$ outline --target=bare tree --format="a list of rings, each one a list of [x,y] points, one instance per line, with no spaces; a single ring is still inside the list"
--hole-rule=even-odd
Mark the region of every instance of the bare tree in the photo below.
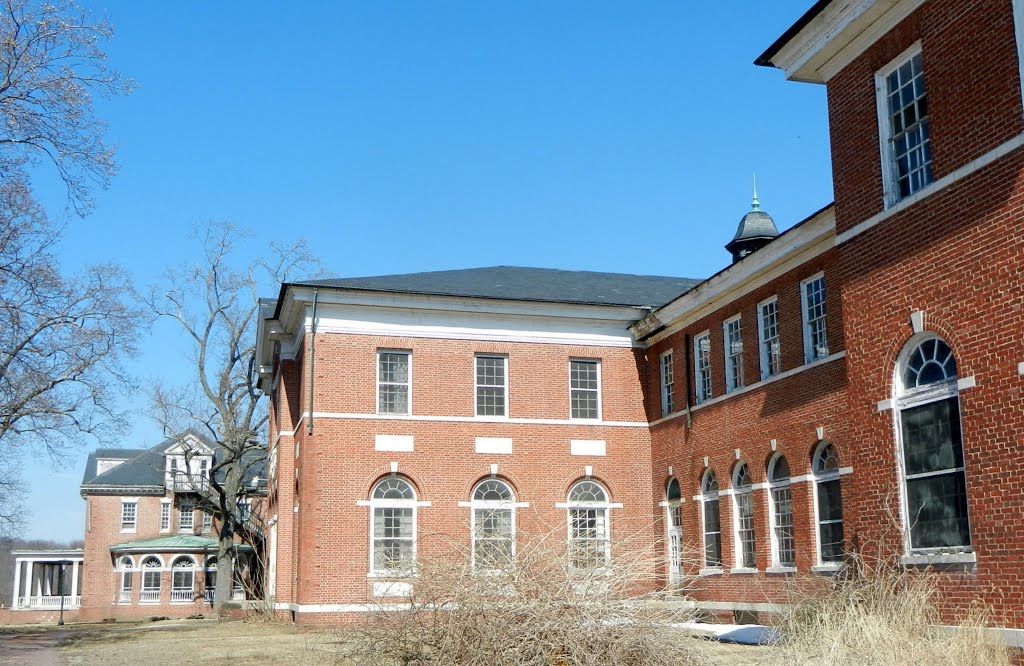
[[[175,321],[191,342],[194,382],[181,388],[155,387],[152,397],[155,416],[169,432],[180,433],[195,427],[215,442],[218,451],[210,472],[210,493],[204,497],[206,507],[220,517],[218,541],[215,612],[219,613],[231,590],[237,538],[259,542],[263,531],[244,504],[258,489],[252,482],[254,472],[262,473],[267,459],[263,435],[269,414],[257,387],[258,379],[255,356],[257,316],[261,309],[257,293],[261,285],[276,286],[298,272],[310,273],[319,267],[304,241],[288,246],[272,245],[264,258],[235,267],[234,246],[246,233],[234,225],[217,223],[205,226],[197,232],[203,249],[202,261],[189,267],[168,270],[161,286],[150,291],[147,301],[155,314]]]
[[[92,207],[91,192],[97,187],[104,188],[115,171],[114,150],[104,142],[105,125],[94,113],[93,98],[131,93],[134,83],[108,67],[103,46],[113,35],[112,27],[104,20],[93,21],[87,13],[69,0],[38,2],[31,0],[0,0],[0,181],[28,183],[28,170],[40,162],[52,164],[65,184],[71,206],[82,216]]]
[[[69,451],[89,438],[105,442],[124,426],[119,390],[132,385],[122,363],[136,351],[137,334],[143,321],[141,311],[133,305],[131,284],[123,271],[112,265],[92,266],[76,277],[62,275],[52,249],[58,235],[24,185],[0,181],[0,464],[0,496],[21,497],[17,464],[25,450],[34,447],[46,452],[54,463],[64,462]],[[0,519],[0,533],[14,529],[14,523]],[[5,502],[2,513],[20,513]]]

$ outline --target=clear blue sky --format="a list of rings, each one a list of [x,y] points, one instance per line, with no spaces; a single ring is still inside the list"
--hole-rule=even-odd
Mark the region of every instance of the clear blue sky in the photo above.
[[[751,174],[756,172],[762,205],[784,230],[832,200],[825,95],[822,87],[785,82],[780,72],[751,65],[758,55],[812,4],[811,0],[715,2],[367,2],[269,3],[82,0],[86,7],[109,16],[118,33],[109,48],[112,65],[139,82],[135,95],[99,106],[119,151],[121,170],[88,219],[73,221],[61,252],[68,270],[96,261],[120,261],[142,286],[154,281],[163,267],[197,257],[187,230],[195,223],[215,218],[246,225],[255,232],[248,251],[255,254],[270,241],[306,237],[335,276],[357,276],[503,264],[698,277],[710,276],[729,262],[724,247],[750,203]],[[32,517],[28,537],[80,539],[84,512],[78,492],[86,451],[70,468],[53,472],[44,460],[29,460]],[[163,324],[147,335],[136,371],[141,379],[185,380],[187,347],[172,328]],[[138,413],[124,446],[150,446],[161,439],[140,393],[124,403]]]

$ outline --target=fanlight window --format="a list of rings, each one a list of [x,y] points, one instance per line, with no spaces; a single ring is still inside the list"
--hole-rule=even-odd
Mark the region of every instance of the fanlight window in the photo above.
[[[669,583],[674,588],[678,586],[682,577],[682,501],[680,484],[676,478],[671,478],[666,488],[667,532],[667,541],[669,577]]]
[[[473,498],[476,501],[513,501],[513,496],[511,490],[504,482],[497,480],[487,480],[477,486]]]
[[[389,478],[382,481],[375,487],[373,499],[402,500],[411,500],[415,498],[415,494],[410,484],[401,478]]]
[[[415,558],[415,536],[416,514],[415,493],[411,485],[404,479],[392,476],[380,481],[373,490],[371,503],[373,507],[371,521],[372,547],[371,564],[372,572],[380,574],[395,574],[412,570]]]
[[[598,569],[607,565],[609,558],[610,535],[608,519],[608,497],[606,491],[598,484],[592,481],[585,480],[577,483],[571,488],[568,497],[569,560],[571,568],[579,570]]]
[[[956,378],[957,374],[956,362],[952,351],[943,340],[936,338],[931,338],[919,344],[917,348],[913,350],[907,359],[903,375],[904,389],[911,389]]]
[[[473,564],[475,568],[489,570],[508,569],[514,560],[515,505],[513,492],[507,484],[497,479],[489,479],[480,483],[474,491],[472,500],[473,538],[472,548]]]

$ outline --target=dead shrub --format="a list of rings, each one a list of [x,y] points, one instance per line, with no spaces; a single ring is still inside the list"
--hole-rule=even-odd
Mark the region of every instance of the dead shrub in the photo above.
[[[772,661],[819,666],[906,666],[910,664],[926,664],[930,666],[1009,665],[1010,661],[1008,650],[986,638],[987,613],[980,608],[964,614],[952,628],[942,621],[940,589],[938,575],[930,571],[909,571],[898,564],[884,564],[866,568],[854,565],[847,573],[813,594],[803,590],[784,615],[778,628],[780,640],[772,649]]]
[[[336,653],[339,663],[356,663],[371,666],[650,666],[684,666],[708,663],[707,644],[669,625],[693,619],[693,611],[654,602],[654,563],[650,544],[633,550],[617,543],[614,561],[609,566],[593,569],[571,567],[562,532],[561,540],[550,535],[536,539],[520,538],[514,567],[473,570],[467,553],[455,549],[448,556],[419,562],[415,575],[392,581],[409,594],[404,600],[390,599],[372,609],[363,628],[347,632]]]

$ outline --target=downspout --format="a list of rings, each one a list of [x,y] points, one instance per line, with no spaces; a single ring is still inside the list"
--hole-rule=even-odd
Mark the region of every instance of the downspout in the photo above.
[[[691,356],[690,352],[691,348],[691,340],[689,334],[684,334],[684,348],[685,370],[684,377],[685,387],[685,409],[687,425],[688,429],[692,426],[691,407],[690,386]]]
[[[307,434],[313,435],[313,416],[315,365],[315,338],[317,322],[318,292],[317,288],[313,286],[312,320],[311,325],[309,390],[307,427]]]

